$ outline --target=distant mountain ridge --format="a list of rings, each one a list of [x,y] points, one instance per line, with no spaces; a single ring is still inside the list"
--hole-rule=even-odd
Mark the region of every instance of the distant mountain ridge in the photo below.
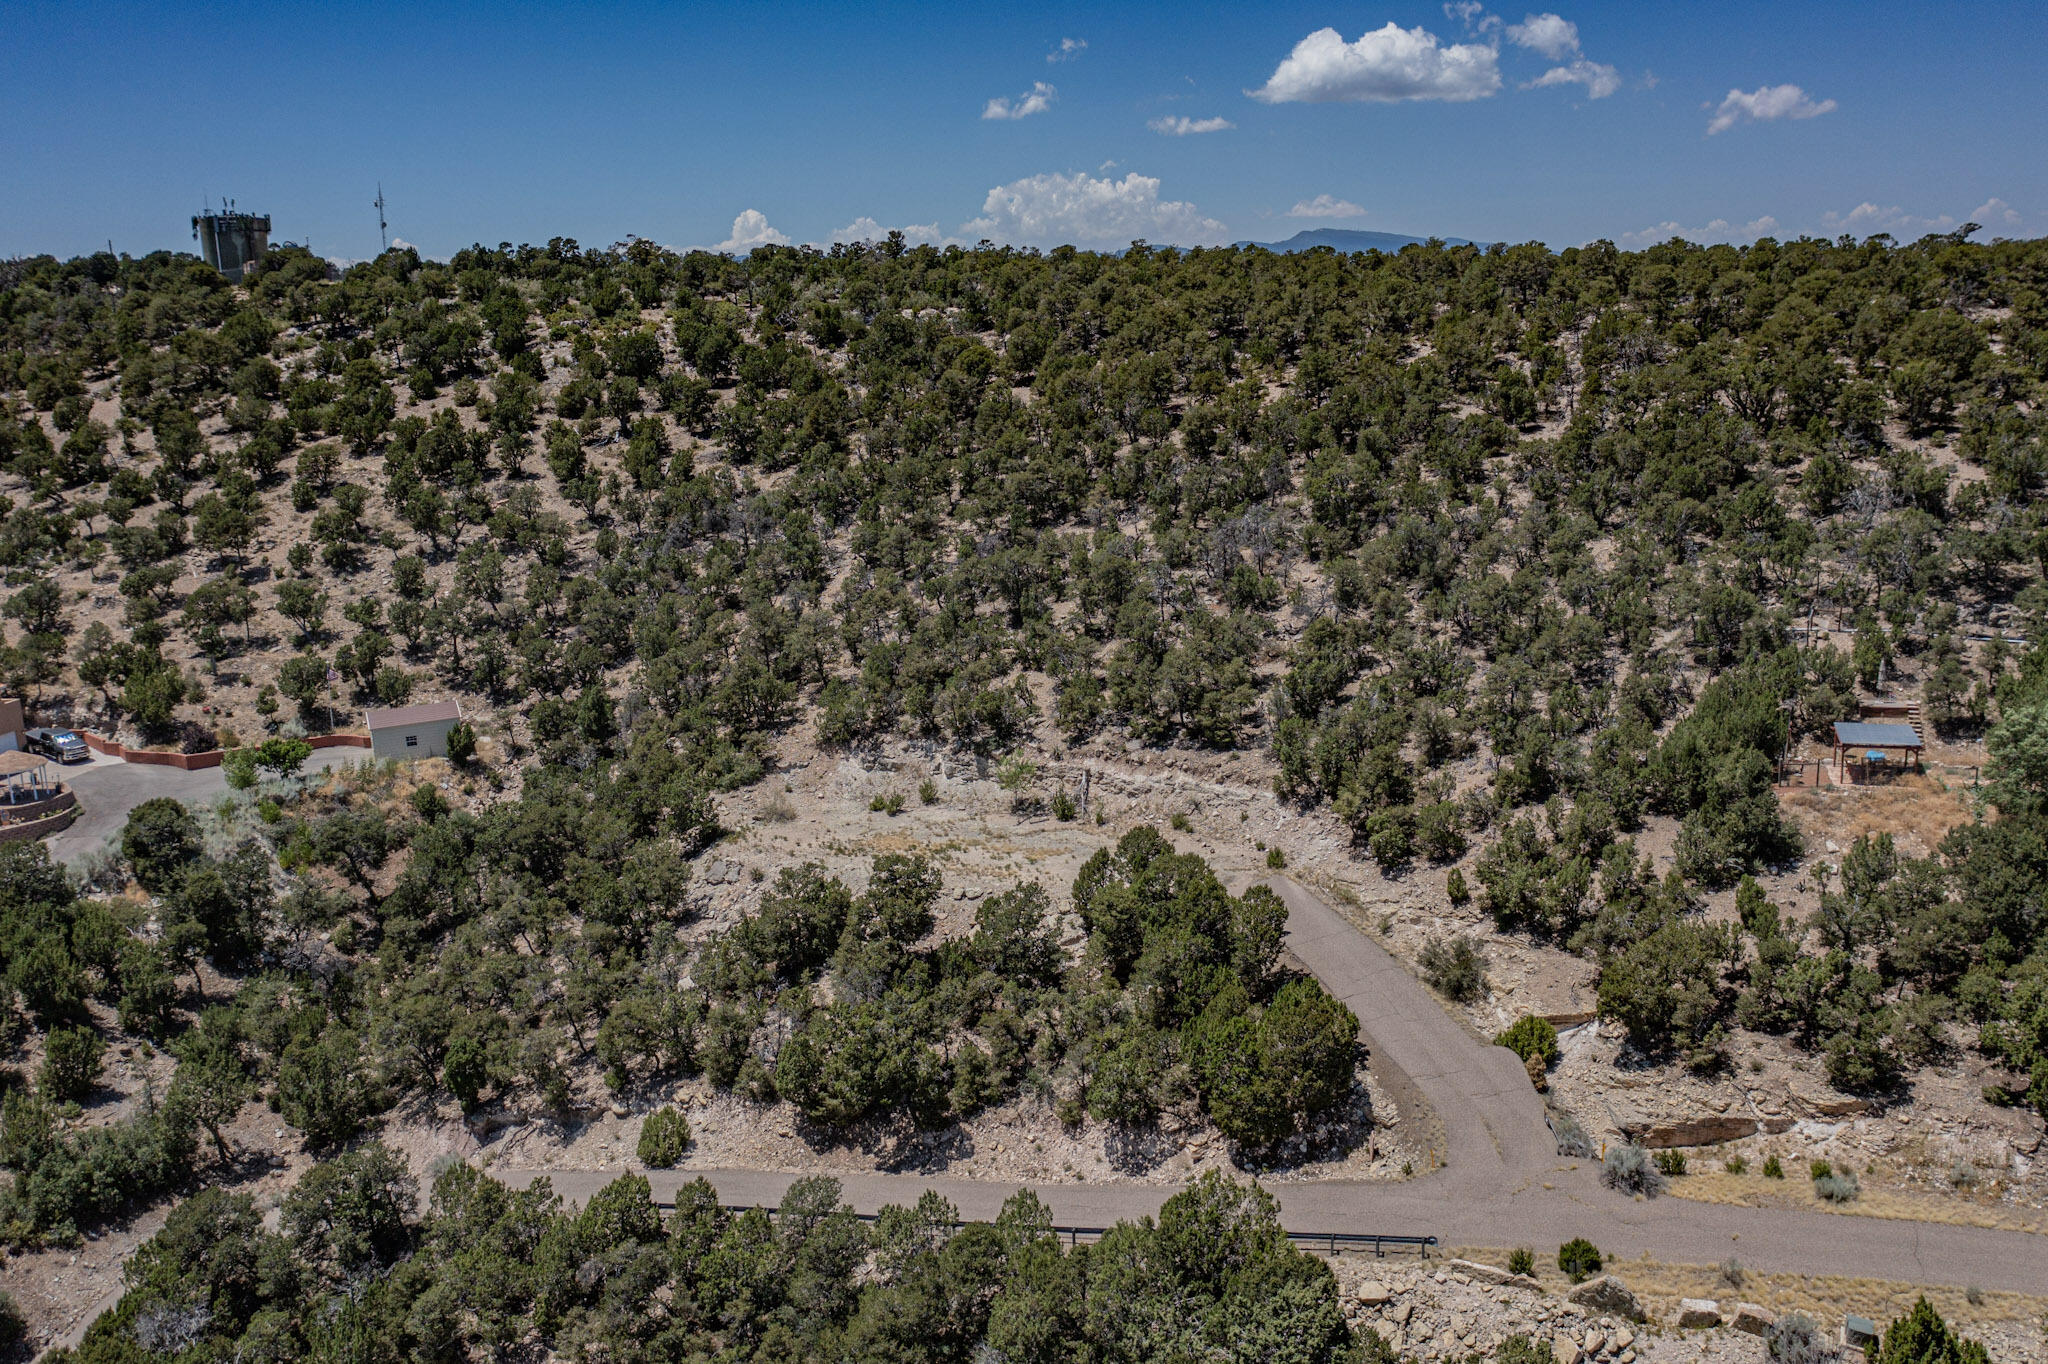
[[[1260,247],[1278,253],[1294,253],[1327,246],[1341,252],[1359,252],[1373,250],[1394,253],[1406,246],[1426,244],[1427,239],[1387,232],[1328,228],[1304,229],[1282,242],[1263,242],[1241,241],[1234,244],[1239,247]],[[1458,246],[1473,244],[1466,238],[1445,237],[1440,239],[1445,245]]]

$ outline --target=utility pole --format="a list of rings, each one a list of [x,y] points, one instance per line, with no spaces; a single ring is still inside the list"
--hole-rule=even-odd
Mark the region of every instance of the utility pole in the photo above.
[[[382,243],[382,249],[388,251],[389,247],[388,226],[385,215],[386,204],[379,181],[377,196],[373,205],[377,210],[379,217],[380,238]]]

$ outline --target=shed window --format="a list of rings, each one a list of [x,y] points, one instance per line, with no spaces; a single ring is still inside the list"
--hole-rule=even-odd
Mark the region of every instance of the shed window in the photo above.
[[[405,745],[410,748],[418,746],[418,736],[409,734],[405,738]]]

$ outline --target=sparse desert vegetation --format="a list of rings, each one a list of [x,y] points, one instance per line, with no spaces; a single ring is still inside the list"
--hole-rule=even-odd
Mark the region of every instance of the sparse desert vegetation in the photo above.
[[[1370,1114],[1346,1010],[1280,960],[1274,906],[1221,880],[1287,871],[1334,887],[1480,1031],[1543,1063],[1562,1146],[1606,1141],[1616,1187],[1648,1193],[1666,1176],[1633,1139],[1697,1114],[1621,1108],[1758,1090],[1758,1123],[1843,1123],[1784,1144],[1795,1163],[1889,1107],[1969,1123],[1970,1151],[1924,1150],[1948,1198],[2039,1199],[2014,1156],[2048,1111],[2041,887],[2048,877],[2047,671],[2040,576],[2043,342],[2039,244],[1940,238],[1649,250],[1423,247],[1392,255],[765,247],[748,255],[479,245],[438,263],[401,248],[340,273],[302,249],[275,250],[238,286],[177,255],[0,265],[0,549],[6,678],[36,717],[232,759],[217,806],[148,802],[76,876],[10,848],[0,889],[7,986],[4,1235],[25,1251],[127,1226],[140,1209],[286,1160],[302,1191],[389,1172],[336,1164],[371,1137],[575,1134],[693,1098],[699,1145],[782,1140],[785,1160],[889,1136],[870,1164],[1003,1120],[1020,1149],[1090,1138],[1143,1177],[1220,1135],[1230,1159],[1342,1157]],[[446,696],[466,705],[442,767],[298,778],[303,742],[371,705]],[[1935,772],[1864,785],[1782,785],[1865,702],[1918,706]],[[1805,1184],[1848,1208],[1878,1201],[1862,1160]],[[1944,1177],[1962,1157],[1999,1171],[1996,1195]]]

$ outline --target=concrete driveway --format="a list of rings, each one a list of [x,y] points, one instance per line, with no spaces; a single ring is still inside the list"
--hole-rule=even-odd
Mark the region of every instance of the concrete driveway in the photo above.
[[[54,861],[73,864],[118,837],[130,811],[145,801],[165,796],[188,802],[208,802],[229,790],[221,767],[191,771],[170,767],[131,763],[107,755],[95,754],[89,762],[69,764],[55,770],[77,795],[81,814],[70,828],[44,840]],[[302,770],[311,773],[370,756],[367,749],[341,747],[315,750]]]

